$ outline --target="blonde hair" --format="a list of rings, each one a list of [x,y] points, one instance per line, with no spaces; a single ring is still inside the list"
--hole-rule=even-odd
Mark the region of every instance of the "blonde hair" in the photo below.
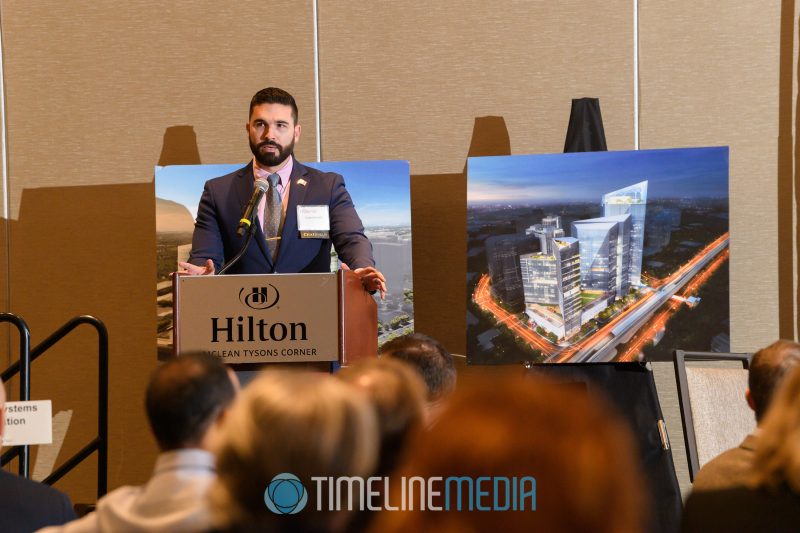
[[[307,488],[310,508],[315,492],[310,484],[312,476],[370,476],[377,461],[378,435],[375,413],[370,404],[356,390],[326,374],[274,371],[267,371],[246,387],[224,421],[220,438],[216,444],[218,478],[210,492],[212,513],[217,527],[241,530],[269,530],[273,531],[305,529],[330,531],[338,518],[330,513],[313,511],[291,515],[275,515],[265,506],[264,493],[273,476],[283,473],[295,474]]]
[[[772,491],[777,491],[788,486],[793,492],[800,494],[800,366],[784,379],[775,396],[763,422],[753,462],[752,484],[756,487],[762,487]]]

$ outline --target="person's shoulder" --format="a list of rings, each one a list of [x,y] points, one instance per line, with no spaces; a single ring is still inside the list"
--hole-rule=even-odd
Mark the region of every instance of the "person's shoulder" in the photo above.
[[[0,471],[0,485],[4,490],[13,489],[19,494],[31,499],[37,499],[52,500],[54,499],[61,500],[68,497],[65,493],[51,486],[28,479],[4,471]]]
[[[67,494],[51,486],[31,480],[0,470],[0,495],[8,495],[13,494],[14,500],[23,504],[24,509],[37,510],[41,513],[38,517],[43,525],[59,523],[75,518],[71,500]],[[24,512],[22,508],[17,510]]]
[[[741,447],[737,447],[725,451],[702,466],[694,480],[693,491],[700,491],[717,490],[738,487],[746,485],[752,462],[753,452]]]
[[[682,531],[686,533],[694,531],[712,532],[717,531],[796,531],[796,525],[800,520],[800,496],[788,490],[772,493],[762,489],[743,487],[736,487],[720,490],[693,492],[687,499],[682,522]]]

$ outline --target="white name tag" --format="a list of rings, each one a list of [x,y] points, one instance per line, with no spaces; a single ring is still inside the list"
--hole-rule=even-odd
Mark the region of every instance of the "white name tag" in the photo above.
[[[328,238],[330,230],[329,210],[327,205],[297,205],[297,213],[298,229],[301,238]]]
[[[40,400],[38,401],[16,402],[5,402],[5,428],[3,438],[3,446],[10,446],[36,444],[52,444],[52,409],[51,400]]]

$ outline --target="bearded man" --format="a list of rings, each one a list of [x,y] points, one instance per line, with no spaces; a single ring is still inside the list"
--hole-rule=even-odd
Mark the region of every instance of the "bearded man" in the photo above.
[[[245,241],[241,228],[254,225],[254,238],[242,256],[227,272],[235,274],[330,272],[330,252],[333,245],[345,268],[351,268],[359,275],[366,290],[385,294],[385,277],[376,269],[371,246],[341,175],[322,172],[301,164],[293,156],[293,149],[301,134],[296,101],[287,91],[272,87],[260,90],[252,98],[246,127],[253,160],[242,168],[230,174],[209,180],[206,184],[199,204],[189,261],[179,265],[192,275],[213,275],[239,252]],[[257,205],[253,206],[253,217],[248,220],[242,216],[257,186],[265,191]],[[322,231],[303,231],[309,224],[320,224]]]

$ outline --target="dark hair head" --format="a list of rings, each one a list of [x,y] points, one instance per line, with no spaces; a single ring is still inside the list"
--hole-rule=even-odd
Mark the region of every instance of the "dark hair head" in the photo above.
[[[751,397],[753,401],[756,420],[760,422],[770,405],[774,392],[782,380],[791,370],[800,365],[800,344],[787,340],[779,340],[767,347],[762,349],[755,353],[750,363],[748,382]]]
[[[296,125],[298,122],[299,112],[294,97],[287,92],[279,88],[273,87],[269,87],[260,90],[251,98],[248,119],[252,114],[254,107],[264,104],[280,104],[292,107],[292,116]]]
[[[228,407],[235,397],[235,390],[226,368],[218,359],[209,355],[197,353],[184,355],[172,359],[163,364],[154,371],[147,388],[145,401],[147,414],[151,428],[162,451],[197,446],[220,411]]]
[[[411,434],[424,425],[427,389],[419,373],[408,364],[398,359],[386,358],[376,359],[360,359],[354,365],[342,368],[335,376],[364,392],[373,404],[376,410],[380,435],[379,462],[376,475],[383,476],[391,473]]]
[[[428,389],[428,400],[434,400],[439,399],[454,389],[456,380],[456,373],[452,356],[440,342],[426,335],[419,333],[414,333],[399,337],[388,342],[382,346],[380,352],[381,356],[388,356],[406,361],[420,372]]]

